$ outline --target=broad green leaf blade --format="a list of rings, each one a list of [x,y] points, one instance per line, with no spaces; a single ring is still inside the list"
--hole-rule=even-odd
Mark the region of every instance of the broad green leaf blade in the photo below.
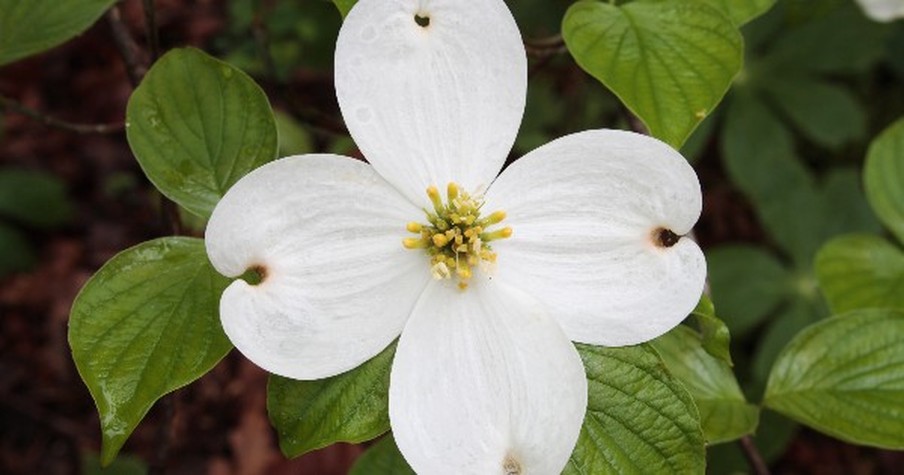
[[[48,49],[60,44],[81,33],[93,24],[117,0],[0,0],[0,66]]]
[[[562,474],[572,475],[604,473],[703,473],[705,465],[704,439],[697,410],[691,397],[678,380],[671,376],[658,354],[648,344],[619,348],[605,348],[577,344],[586,369],[589,387],[588,411],[575,449]]]
[[[741,66],[744,43],[739,32],[729,19],[716,9],[706,4],[681,0],[660,1],[639,1],[620,6],[592,1],[580,1],[571,6],[564,17],[562,31],[567,47],[579,65],[609,88],[646,124],[652,135],[679,149],[694,129],[719,103]]]
[[[669,370],[685,387],[693,397],[699,410],[701,423],[706,439],[709,444],[731,441],[753,432],[757,426],[759,411],[756,407],[746,402],[731,368],[725,362],[714,357],[704,350],[700,335],[685,325],[680,325],[674,329],[651,342],[654,348],[658,351]]]
[[[900,119],[885,130],[870,145],[864,169],[864,179],[867,197],[873,209],[883,223],[888,227],[901,243],[904,243],[904,185],[904,127],[904,119]]]
[[[17,230],[0,222],[0,278],[14,272],[19,272],[27,270],[33,266],[36,260],[33,250],[28,240]]]
[[[703,295],[697,306],[691,313],[694,317],[702,337],[702,346],[705,351],[712,356],[723,361],[730,366],[733,365],[730,353],[730,333],[726,324],[716,316],[714,306],[709,297]]]
[[[782,353],[770,375],[764,402],[766,406],[782,413],[802,423],[840,439],[855,443],[893,449],[904,449],[904,412],[901,405],[904,400],[904,348],[904,312],[872,309],[855,311],[834,317],[809,327],[792,340]]]
[[[751,246],[737,245],[728,245],[711,249],[706,253],[710,284],[714,301],[718,303],[720,312],[732,334],[737,336],[745,334],[754,328],[776,309],[789,293],[789,273],[780,262],[768,252]]]
[[[718,9],[729,17],[737,26],[741,26],[765,12],[775,4],[775,0],[699,0]]]
[[[352,7],[356,4],[357,0],[333,0],[333,2],[336,6],[343,18],[348,14]]]
[[[3,168],[0,172],[0,216],[11,219],[27,225],[42,228],[50,228],[64,224],[71,218],[72,209],[67,198],[64,185],[61,180],[54,176],[46,173],[21,169]]]
[[[416,475],[407,463],[397,447],[391,434],[389,434],[365,451],[355,463],[349,472],[349,475]]]
[[[217,273],[208,262],[203,241],[195,238],[169,237],[146,242],[126,250],[112,258],[87,282],[75,300],[70,316],[69,342],[77,368],[93,397],[100,413],[102,436],[102,464],[109,464],[137,425],[158,398],[197,379],[208,371],[230,351],[231,345],[221,327],[218,316],[219,298],[229,281]]]
[[[863,308],[893,308],[904,309],[904,253],[897,247],[877,236],[869,235],[850,235],[834,239],[826,244],[817,255],[816,268],[820,286],[833,312],[840,313]]]
[[[848,90],[843,87],[805,77],[796,77],[783,74],[781,76],[765,82],[765,90],[772,96],[773,102],[793,123],[802,133],[815,143],[832,149],[836,149],[862,137],[866,131],[866,114],[859,102]]]
[[[299,381],[272,375],[268,385],[268,410],[271,422],[278,432],[281,450],[287,457],[296,457],[308,452],[339,442],[358,443],[373,439],[389,430],[388,403],[389,376],[396,345],[394,343],[378,355],[355,369],[330,378],[312,381]]]
[[[277,153],[277,133],[274,117],[264,92],[243,72],[196,49],[174,49],[157,61],[130,98],[127,109],[127,137],[132,150],[150,181],[166,196],[200,217],[208,218],[215,204],[237,180],[253,169],[275,158]]]
[[[759,341],[754,355],[752,370],[755,387],[762,389],[779,354],[792,338],[808,326],[820,320],[824,315],[820,310],[821,302],[817,304],[802,297],[796,297],[788,302],[786,307],[771,319],[768,326]]]

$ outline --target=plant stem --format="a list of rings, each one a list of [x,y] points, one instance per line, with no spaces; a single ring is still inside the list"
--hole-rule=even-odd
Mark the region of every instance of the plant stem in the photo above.
[[[750,435],[746,435],[741,437],[738,442],[749,464],[756,475],[770,475],[770,471],[768,467]]]
[[[113,40],[125,64],[128,77],[133,88],[137,87],[147,70],[147,66],[138,58],[139,47],[135,42],[130,32],[122,20],[119,8],[115,5],[106,13],[106,18],[110,27]]]
[[[159,58],[160,49],[159,42],[159,36],[156,23],[156,15],[155,11],[154,0],[143,0],[143,3],[149,48],[150,48],[151,60],[153,62]]]
[[[30,108],[10,98],[0,95],[0,110],[10,111],[15,112],[40,122],[48,126],[81,134],[107,134],[121,132],[124,128],[124,124],[79,124],[61,120],[47,115],[39,111]]]
[[[524,46],[528,56],[539,58],[544,58],[566,52],[567,50],[564,40],[560,33],[549,37],[524,40]]]

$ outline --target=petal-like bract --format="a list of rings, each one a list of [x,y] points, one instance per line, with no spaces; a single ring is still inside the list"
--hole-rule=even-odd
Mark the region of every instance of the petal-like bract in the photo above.
[[[430,185],[443,187],[454,180],[470,192],[485,188],[499,172],[512,145],[522,117],[526,94],[526,56],[516,24],[503,1],[493,0],[359,0],[345,20],[337,42],[335,62],[336,91],[344,119],[356,144],[379,173],[415,203],[423,203],[423,191]]]
[[[390,396],[390,417],[396,442],[415,472],[432,475],[560,474],[575,445],[586,410],[587,384],[582,363],[577,351],[542,305],[526,294],[500,283],[485,280],[462,292],[453,283],[440,281],[429,284],[417,305],[400,339],[391,373]]]
[[[399,333],[429,278],[423,256],[406,250],[399,244],[406,220],[421,213],[369,166],[350,158],[327,155],[310,155],[281,159],[253,171],[233,186],[215,208],[206,232],[207,251],[212,264],[222,274],[236,278],[250,269],[257,269],[264,278],[257,286],[238,279],[225,290],[220,303],[221,322],[229,338],[246,357],[270,372],[298,379],[314,379],[331,376],[355,367],[385,348]]]
[[[702,199],[697,176],[682,156],[661,141],[624,131],[594,130],[562,137],[524,156],[504,171],[487,193],[485,209],[504,209],[514,233],[511,238],[494,244],[499,257],[495,278],[526,291],[546,304],[572,340],[610,346],[634,344],[652,339],[674,327],[693,309],[702,292],[706,273],[704,255],[695,242],[685,237],[665,247],[657,242],[657,230],[668,230],[679,236],[689,232],[701,213]]]
[[[904,0],[857,0],[858,3],[868,17],[878,22],[890,22],[900,18],[904,18]]]

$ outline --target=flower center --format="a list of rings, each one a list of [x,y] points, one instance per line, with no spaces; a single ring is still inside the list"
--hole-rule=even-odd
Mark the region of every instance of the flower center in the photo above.
[[[489,243],[495,240],[509,238],[512,234],[512,227],[504,227],[491,230],[489,228],[498,224],[506,218],[505,211],[496,211],[483,218],[480,217],[482,200],[460,190],[456,183],[448,183],[445,203],[435,185],[428,187],[426,192],[433,205],[433,211],[425,210],[428,223],[409,222],[406,227],[408,231],[420,237],[403,238],[403,246],[408,249],[424,249],[430,258],[430,268],[432,276],[436,279],[458,278],[459,289],[465,290],[476,266],[484,269],[495,262],[497,256]]]

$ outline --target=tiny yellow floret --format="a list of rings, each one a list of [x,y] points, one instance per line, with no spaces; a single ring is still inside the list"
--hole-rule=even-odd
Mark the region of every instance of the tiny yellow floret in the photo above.
[[[473,197],[454,183],[448,183],[446,191],[447,201],[444,203],[437,187],[431,186],[427,188],[426,193],[433,206],[433,212],[424,209],[428,223],[408,222],[405,230],[419,235],[419,238],[403,238],[403,246],[408,249],[425,249],[429,259],[431,275],[437,279],[458,278],[458,286],[462,291],[467,288],[475,267],[488,271],[496,261],[497,255],[488,243],[493,241],[510,237],[513,233],[511,226],[493,230],[487,229],[501,222],[506,218],[506,212],[498,210],[481,219],[480,214],[483,203],[481,197]]]

